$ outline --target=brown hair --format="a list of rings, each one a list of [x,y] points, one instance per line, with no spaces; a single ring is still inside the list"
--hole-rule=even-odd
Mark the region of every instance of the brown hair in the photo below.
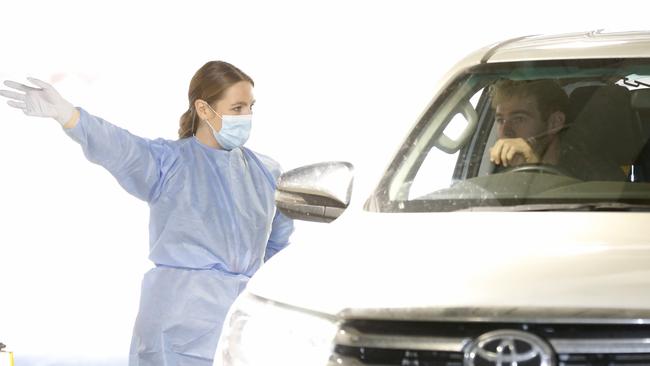
[[[237,83],[243,81],[247,81],[254,85],[253,81],[250,77],[233,65],[222,61],[210,61],[197,70],[191,80],[188,93],[189,106],[187,111],[180,117],[179,139],[190,137],[194,135],[199,125],[196,120],[197,115],[194,104],[197,99],[203,100],[210,104],[212,104],[222,98],[223,94],[228,88]]]
[[[527,97],[531,96],[536,100],[538,109],[543,119],[546,121],[553,112],[560,111],[567,114],[569,106],[569,100],[567,95],[557,82],[550,80],[536,80],[532,81],[522,80],[513,80],[503,79],[498,81],[491,86],[489,91],[492,99],[492,107],[494,108],[505,100],[515,97]]]

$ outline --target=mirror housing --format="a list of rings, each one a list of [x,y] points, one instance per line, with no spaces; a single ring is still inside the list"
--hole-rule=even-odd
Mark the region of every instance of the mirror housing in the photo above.
[[[353,179],[353,165],[347,162],[324,162],[297,168],[286,172],[279,177],[275,198],[276,206],[284,214],[290,218],[309,221],[324,222],[330,222],[339,217],[348,206],[351,198]]]

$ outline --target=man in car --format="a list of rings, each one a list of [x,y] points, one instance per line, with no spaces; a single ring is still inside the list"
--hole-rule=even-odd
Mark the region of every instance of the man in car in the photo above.
[[[538,163],[555,165],[558,161],[560,148],[559,133],[565,126],[569,102],[568,97],[562,88],[555,82],[551,80],[536,80],[532,81],[518,80],[500,80],[491,86],[490,91],[492,106],[495,110],[495,121],[497,125],[498,139],[490,151],[490,159],[495,164],[504,167]]]

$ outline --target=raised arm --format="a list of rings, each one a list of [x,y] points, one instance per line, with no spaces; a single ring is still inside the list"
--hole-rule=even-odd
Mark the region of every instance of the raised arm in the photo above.
[[[101,165],[108,170],[129,193],[143,200],[148,201],[155,197],[167,166],[165,162],[169,160],[171,147],[163,140],[149,140],[133,135],[127,131],[111,124],[101,118],[93,116],[81,109],[76,108],[66,100],[49,84],[34,78],[28,78],[37,88],[11,81],[5,81],[5,85],[15,90],[0,90],[0,95],[9,98],[8,105],[22,110],[24,114],[31,116],[55,118],[69,136],[80,144],[88,160]]]

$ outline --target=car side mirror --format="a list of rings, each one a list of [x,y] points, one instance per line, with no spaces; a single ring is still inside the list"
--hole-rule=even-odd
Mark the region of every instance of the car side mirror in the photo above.
[[[286,172],[279,177],[275,198],[276,206],[284,214],[290,218],[309,221],[324,222],[330,222],[339,217],[348,206],[351,198],[353,179],[353,165],[347,162],[324,162],[297,168]]]

